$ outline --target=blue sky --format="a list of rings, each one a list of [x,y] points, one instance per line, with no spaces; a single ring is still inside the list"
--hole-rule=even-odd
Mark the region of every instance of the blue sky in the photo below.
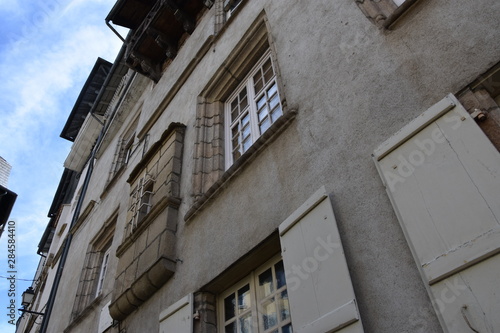
[[[49,220],[47,214],[63,171],[63,164],[72,143],[59,137],[62,129],[82,87],[98,57],[113,62],[122,43],[105,24],[104,19],[117,0],[0,0],[0,28],[2,32],[0,39],[0,155],[12,166],[8,188],[19,195],[9,219],[17,222],[17,261],[18,279],[32,280],[40,258],[36,253],[39,240]],[[0,332],[15,332],[15,327],[8,324],[7,307],[9,300],[7,293],[8,280],[0,277]],[[0,276],[7,277],[6,238],[5,232],[0,242]],[[17,285],[18,296],[30,285],[29,281],[18,280]],[[20,297],[17,306],[20,307]]]

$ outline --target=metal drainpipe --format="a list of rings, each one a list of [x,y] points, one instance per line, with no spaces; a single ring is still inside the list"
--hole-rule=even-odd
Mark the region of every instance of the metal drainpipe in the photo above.
[[[70,231],[65,240],[62,254],[59,263],[57,271],[47,303],[47,308],[43,317],[40,333],[46,333],[49,321],[57,292],[64,268],[65,262],[66,261],[73,235]],[[82,191],[77,203],[73,217],[70,225],[73,226],[79,216],[83,200],[85,196],[92,173],[93,169],[94,159],[95,153],[95,149],[93,149],[89,160],[89,167],[86,174],[84,182],[82,186]],[[99,142],[102,136],[103,131],[102,129],[98,140]]]
[[[45,312],[41,326],[40,333],[46,333],[51,314],[60,282],[71,243],[73,237],[72,233],[69,233],[65,240],[62,254],[59,263],[57,271],[47,303],[47,309]],[[95,156],[99,147],[110,124],[109,121],[102,129],[89,157],[89,167],[85,177],[80,196],[77,202],[70,226],[70,229],[77,222],[81,209],[91,177],[93,170]],[[120,99],[113,110],[112,115],[114,115],[121,104],[136,74],[135,72],[130,78]],[[122,51],[124,51],[124,46],[123,46],[117,58],[121,60]],[[110,75],[115,72],[111,71]]]
[[[105,20],[106,24],[115,34],[116,35],[124,42],[125,42],[125,40],[118,32],[109,22],[109,20]]]

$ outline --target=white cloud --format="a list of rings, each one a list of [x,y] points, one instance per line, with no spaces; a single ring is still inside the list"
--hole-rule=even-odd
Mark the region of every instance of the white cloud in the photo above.
[[[122,42],[105,26],[104,19],[116,0],[47,0],[25,1],[0,0],[0,13],[11,13],[9,24],[13,24],[10,37],[0,43],[0,69],[3,79],[0,85],[0,154],[13,166],[8,187],[19,195],[10,218],[18,222],[18,253],[22,278],[32,278],[39,258],[36,253],[40,238],[49,220],[47,214],[63,170],[63,164],[71,143],[58,137],[82,87],[98,56],[113,62]],[[4,235],[0,241],[0,262],[6,263],[6,240]],[[0,304],[2,308],[9,302],[3,284],[0,290]],[[0,332],[14,332],[14,328],[4,327],[1,321]],[[6,273],[0,271],[0,277]]]

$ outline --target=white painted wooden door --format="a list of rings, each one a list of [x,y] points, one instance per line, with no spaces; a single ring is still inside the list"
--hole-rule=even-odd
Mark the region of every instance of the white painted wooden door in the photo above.
[[[382,144],[374,153],[374,160],[431,297],[443,327],[448,332],[458,333],[483,332],[498,332],[500,328],[500,242],[500,154],[455,97],[450,94]]]
[[[159,319],[160,323],[160,333],[193,333],[193,295],[189,294],[169,307],[165,310],[161,312]]]
[[[298,333],[346,332],[363,332],[362,326],[345,258],[330,200],[323,186],[285,221],[279,227],[282,254],[286,275],[292,323],[294,331]]]

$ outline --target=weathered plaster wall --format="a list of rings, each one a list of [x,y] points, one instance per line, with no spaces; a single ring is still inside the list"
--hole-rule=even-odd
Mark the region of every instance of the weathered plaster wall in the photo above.
[[[213,38],[213,12],[208,12],[157,85],[150,83],[140,99],[144,102],[138,128],[139,133],[159,108],[163,112],[148,132],[151,143],[155,143],[171,122],[186,124],[182,177],[176,252],[181,260],[176,266],[176,273],[162,288],[121,324],[130,332],[153,332],[158,330],[158,315],[163,309],[209,282],[269,235],[320,186],[325,185],[332,195],[334,208],[364,327],[366,332],[437,332],[441,330],[407,244],[371,158],[374,148],[449,92],[456,92],[499,60],[500,23],[495,14],[499,12],[500,3],[495,0],[465,1],[421,1],[389,31],[378,30],[362,13],[353,1],[275,1],[253,0],[245,5],[220,35]],[[296,119],[212,200],[206,204],[201,212],[186,224],[182,218],[193,203],[192,188],[193,151],[196,135],[194,128],[197,98],[263,8],[266,13],[288,106],[299,110]],[[132,167],[128,167],[75,236],[66,270],[75,274],[65,274],[61,288],[68,293],[67,301],[56,305],[51,323],[58,326],[57,333],[67,325],[73,297],[70,291],[76,289],[83,259],[78,258],[101,223],[119,207],[119,214],[113,246],[117,247],[122,241],[129,191],[125,182]],[[108,175],[116,144],[111,143],[97,163],[95,173]],[[103,176],[92,179],[89,199],[98,200],[103,190]],[[95,317],[89,315],[75,331],[82,332],[95,328]],[[196,60],[196,53],[212,37],[208,50]],[[186,80],[174,96],[171,92],[180,77]],[[189,76],[181,75],[193,61],[198,63]],[[138,162],[142,153],[139,149],[131,161],[131,166]],[[113,283],[108,280],[104,290],[109,294]],[[110,271],[116,269],[116,257],[110,264]]]

